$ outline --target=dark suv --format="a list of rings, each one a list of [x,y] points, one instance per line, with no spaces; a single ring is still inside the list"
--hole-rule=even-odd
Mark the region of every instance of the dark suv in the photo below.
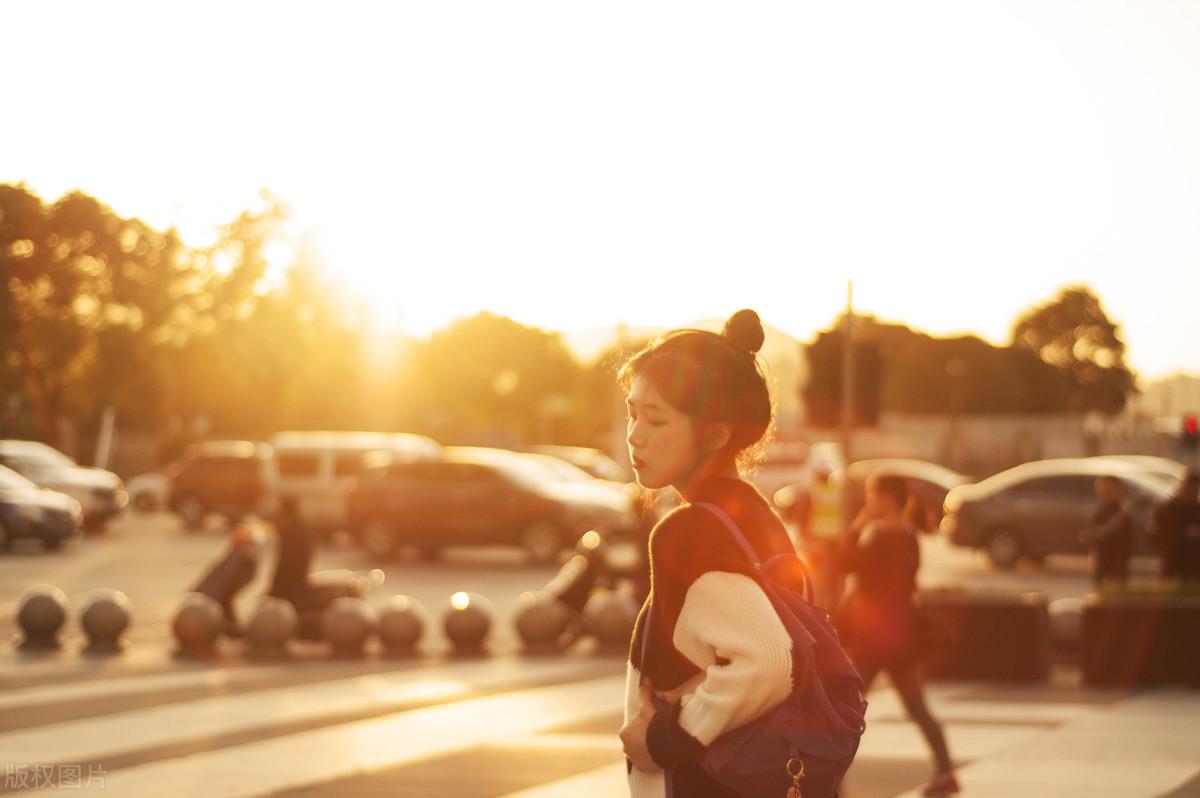
[[[525,549],[534,562],[548,562],[590,528],[627,531],[638,521],[628,496],[604,487],[583,483],[556,480],[543,469],[515,453],[467,447],[447,447],[443,459],[414,461],[385,460],[364,470],[347,495],[347,515],[352,532],[370,554],[384,557],[402,546],[414,547],[429,556],[451,545],[514,545]]]
[[[182,459],[167,469],[170,482],[168,507],[179,515],[188,530],[201,530],[209,514],[224,515],[233,522],[245,516],[273,517],[277,498],[271,447],[265,444],[242,441],[211,441],[192,446]]]

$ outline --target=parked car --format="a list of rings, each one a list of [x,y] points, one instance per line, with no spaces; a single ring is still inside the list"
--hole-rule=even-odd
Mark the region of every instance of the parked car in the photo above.
[[[365,454],[375,451],[391,453],[400,459],[417,460],[441,457],[442,448],[437,442],[425,436],[403,433],[320,431],[289,431],[277,434],[271,439],[276,473],[275,481],[282,502],[289,502],[295,514],[294,520],[304,525],[318,535],[325,535],[347,527],[346,508],[344,496],[350,481],[362,472]]]
[[[1136,527],[1135,550],[1147,553],[1153,551],[1145,528],[1155,508],[1169,498],[1170,490],[1164,482],[1132,464],[1097,458],[1041,460],[1020,465],[974,484],[961,485],[950,490],[945,499],[941,529],[954,544],[982,549],[997,568],[1010,568],[1023,558],[1039,560],[1050,554],[1087,552],[1078,534],[1097,506],[1094,484],[1098,477],[1108,475],[1118,478],[1125,488],[1126,505],[1134,518]]]
[[[224,515],[233,523],[248,515],[271,519],[277,507],[278,496],[272,450],[269,445],[247,441],[208,441],[191,446],[168,471],[170,482],[168,507],[179,515],[186,529],[194,531],[201,530],[210,514]]]
[[[1173,489],[1182,481],[1188,470],[1187,466],[1175,460],[1166,457],[1142,455],[1102,455],[1093,459],[1105,461],[1116,461],[1134,466],[1165,482]]]
[[[595,478],[622,483],[627,482],[631,475],[631,469],[623,466],[611,457],[598,449],[574,446],[548,445],[539,445],[532,448],[534,452],[557,457],[583,470]]]
[[[369,454],[367,468],[347,493],[347,513],[352,531],[367,552],[384,557],[405,546],[414,547],[430,556],[452,545],[513,545],[525,549],[534,562],[548,563],[586,531],[593,528],[632,530],[638,521],[629,497],[602,487],[550,478],[538,465],[524,461],[518,453],[479,447],[446,447],[440,460],[400,460],[383,453]]]
[[[833,485],[844,485],[849,493],[849,511],[851,521],[865,504],[865,485],[868,478],[877,475],[895,475],[904,479],[909,496],[917,503],[917,526],[923,532],[933,532],[938,530],[943,513],[943,506],[946,495],[952,488],[970,482],[968,477],[938,464],[923,460],[902,458],[880,458],[855,461],[844,469],[832,472],[830,479]],[[773,500],[781,516],[790,523],[800,523],[800,515],[805,507],[806,493],[798,484],[784,487],[774,495]]]
[[[39,539],[47,549],[59,549],[64,543],[79,538],[83,520],[82,507],[77,500],[61,492],[42,488],[9,468],[0,465],[0,550],[7,550],[15,539],[26,538]]]
[[[65,493],[78,501],[82,509],[84,528],[93,531],[102,531],[107,522],[122,511],[128,503],[128,497],[121,479],[114,473],[103,469],[80,466],[68,456],[43,443],[23,440],[0,440],[0,465],[4,465],[42,487]]]
[[[551,455],[536,453],[519,452],[519,456],[534,463],[545,471],[551,477],[562,481],[586,484],[603,488],[632,497],[637,495],[636,486],[631,486],[629,482],[612,480],[594,477],[588,472],[572,463]]]

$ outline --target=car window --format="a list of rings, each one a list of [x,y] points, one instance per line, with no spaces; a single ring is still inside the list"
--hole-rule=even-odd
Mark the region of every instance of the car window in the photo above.
[[[279,475],[287,477],[305,477],[318,475],[320,460],[319,455],[314,453],[278,453],[277,458],[277,464]]]
[[[363,471],[366,453],[358,451],[338,452],[334,458],[334,475],[340,477],[357,475]]]
[[[1058,475],[1031,479],[1014,486],[1011,491],[1019,495],[1052,498],[1095,498],[1094,477],[1089,475]]]

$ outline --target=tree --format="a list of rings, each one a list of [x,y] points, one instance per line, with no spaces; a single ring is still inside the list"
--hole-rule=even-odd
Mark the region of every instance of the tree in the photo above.
[[[154,372],[154,350],[175,335],[177,326],[185,325],[191,300],[185,288],[198,271],[173,230],[162,234],[136,219],[123,218],[93,198],[75,191],[48,206],[21,185],[0,185],[0,302],[0,333],[10,346],[6,378],[20,373],[20,392],[34,408],[40,437],[56,444],[62,417],[84,418],[109,402],[123,402],[134,418],[153,414],[160,392],[148,389],[142,378]]]
[[[481,436],[518,442],[533,442],[546,433],[546,408],[560,396],[570,401],[580,380],[582,370],[558,334],[525,326],[508,318],[484,312],[435,332],[429,341],[416,344],[409,354],[400,379],[409,427],[443,440],[478,440]]]
[[[938,339],[900,324],[885,324],[867,315],[856,319],[855,392],[854,424],[873,423],[875,413],[881,410],[917,414],[978,413],[1050,413],[1066,411],[1073,378],[1068,371],[1044,362],[1030,351],[1011,347],[996,347],[973,335]],[[842,328],[840,320],[834,327],[819,334],[806,350],[809,371],[808,380],[802,391],[809,423],[830,428],[840,423],[841,401]]]
[[[1119,413],[1136,390],[1134,373],[1124,363],[1125,346],[1119,334],[1119,326],[1107,316],[1098,297],[1086,286],[1071,286],[1061,290],[1054,299],[1027,310],[1018,317],[1012,328],[1012,347],[1032,352],[1044,362],[1070,372],[1072,383],[1068,400],[1070,409],[1077,411],[1097,411],[1109,414]]]

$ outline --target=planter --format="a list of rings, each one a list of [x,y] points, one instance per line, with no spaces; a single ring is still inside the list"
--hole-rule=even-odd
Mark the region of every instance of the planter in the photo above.
[[[1200,685],[1200,597],[1192,596],[1179,597],[1139,595],[1091,595],[1085,604],[1083,617],[1082,658],[1083,676],[1086,684],[1097,686],[1134,686],[1172,684]]]
[[[956,679],[980,679],[1016,682],[1037,682],[1048,678],[1050,666],[1050,633],[1047,597],[1041,593],[1004,594],[948,590],[922,592],[921,601],[924,608],[926,647],[924,661],[925,671],[930,677]]]

